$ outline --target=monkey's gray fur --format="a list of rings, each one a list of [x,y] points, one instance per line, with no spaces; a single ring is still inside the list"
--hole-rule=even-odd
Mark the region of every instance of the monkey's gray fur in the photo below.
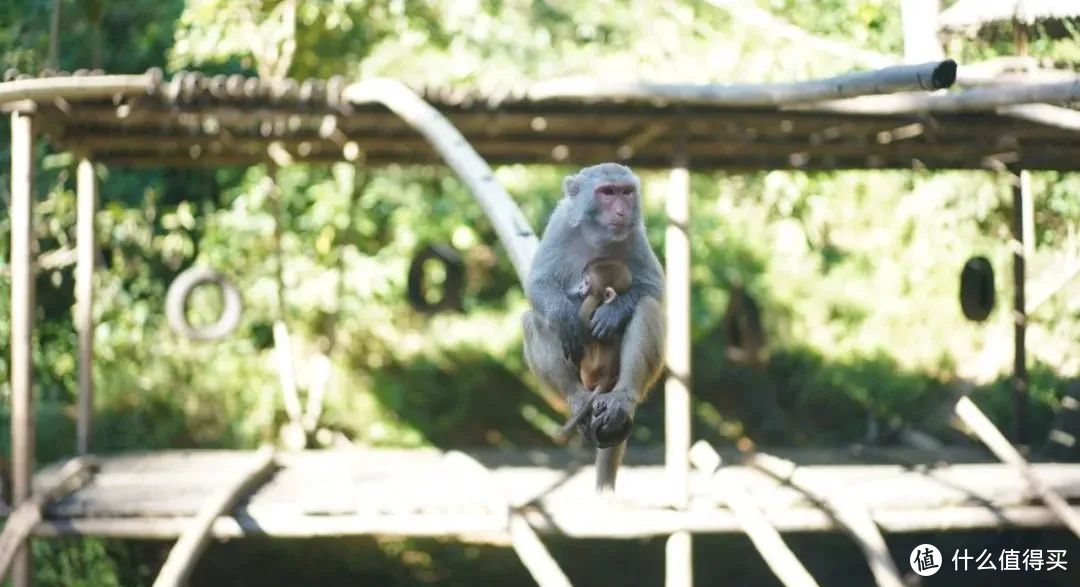
[[[585,168],[564,180],[564,196],[548,221],[525,287],[532,309],[523,316],[525,359],[533,373],[546,385],[565,395],[575,415],[586,409],[592,413],[580,426],[584,435],[598,446],[596,461],[597,490],[612,491],[636,410],[661,375],[666,332],[663,308],[664,276],[660,263],[648,243],[641,213],[640,179],[627,167],[613,163],[605,163]],[[626,263],[634,279],[630,289],[596,310],[587,328],[578,317],[579,285],[585,265],[597,257],[609,257]],[[624,327],[618,380],[611,391],[600,395],[589,405],[590,392],[583,387],[576,364],[588,336],[606,340],[614,335]],[[633,186],[632,205],[626,210],[599,203],[599,190],[609,184]]]

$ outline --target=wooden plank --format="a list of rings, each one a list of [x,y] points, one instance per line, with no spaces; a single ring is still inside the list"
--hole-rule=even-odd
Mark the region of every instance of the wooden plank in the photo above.
[[[97,184],[92,160],[86,157],[80,157],[77,167],[77,246],[75,327],[78,333],[79,359],[77,414],[77,454],[84,455],[90,453],[93,416],[93,340],[94,332],[93,309],[93,276],[97,249],[96,243],[95,215],[97,207]]]
[[[194,519],[190,523],[170,552],[154,583],[154,587],[178,587],[186,583],[199,557],[207,546],[212,536],[212,525],[218,517],[232,507],[241,496],[271,472],[274,464],[274,451],[272,447],[266,446],[257,451],[248,465],[236,479],[210,496]]]
[[[998,458],[1016,468],[1025,478],[1032,488],[1046,504],[1076,536],[1080,538],[1080,514],[1066,502],[1064,498],[1044,483],[1023,457],[972,401],[965,395],[956,403],[955,412],[975,433]]]
[[[428,451],[332,450],[282,454],[279,459],[283,467],[253,498],[249,510],[281,511],[283,507],[300,514],[388,513],[429,509],[483,509],[483,502],[471,486],[472,479]],[[166,453],[109,458],[91,485],[49,507],[52,515],[58,516],[193,515],[200,505],[198,500],[218,483],[218,471],[241,467],[248,454],[234,451],[213,451],[206,454]],[[1024,505],[1032,497],[1024,478],[1003,464],[967,464],[950,466],[922,467],[907,465],[804,466],[815,474],[802,480],[819,491],[838,485],[862,495],[871,510],[900,508],[927,509],[983,503],[996,507]],[[560,460],[544,466],[501,466],[493,473],[513,504],[523,504],[538,500],[554,508],[579,504],[590,490],[591,479],[585,468],[568,473]],[[789,509],[811,505],[806,496],[763,473],[744,467],[729,467],[727,474],[744,485],[762,509]],[[644,508],[669,506],[664,469],[659,466],[627,466],[620,498]],[[1036,464],[1035,469],[1047,485],[1067,497],[1080,498],[1080,466],[1064,464]],[[718,498],[714,491],[698,483],[691,484],[691,494],[696,498]],[[440,491],[432,491],[424,479],[441,478]]]
[[[751,465],[761,469],[807,493],[813,500],[829,510],[840,526],[847,530],[863,553],[877,585],[884,587],[904,587],[905,584],[892,558],[884,539],[874,521],[873,517],[858,497],[848,488],[842,485],[836,485],[827,492],[818,491],[800,482],[796,477],[797,470],[795,464],[766,454],[757,453],[749,456],[747,460]]]
[[[213,524],[213,537],[221,539],[261,536],[291,538],[351,536],[442,537],[456,538],[464,536],[508,536],[506,526],[499,523],[497,517],[465,513],[422,513],[383,515],[292,515],[285,512],[240,514],[219,517]],[[690,510],[680,512],[664,508],[636,509],[629,515],[624,511],[608,513],[584,506],[542,510],[526,508],[521,514],[538,533],[585,539],[631,539],[665,537],[681,530],[697,534],[744,533],[743,528],[729,509],[703,505],[699,510],[692,501]],[[982,506],[967,505],[941,508],[898,508],[872,511],[875,523],[888,533],[914,533],[1057,528],[1063,525],[1054,512],[1043,506],[1012,506],[994,509]],[[48,518],[38,525],[34,536],[64,536],[75,535],[158,540],[176,538],[189,526],[190,517],[165,516],[152,517],[88,517],[57,519]],[[768,523],[781,532],[830,532],[843,530],[828,513],[816,508],[804,507],[778,510],[764,510]],[[1080,506],[1072,509],[1080,515]]]
[[[42,518],[43,507],[62,492],[71,490],[86,483],[93,471],[94,461],[86,457],[76,457],[65,464],[52,484],[20,503],[7,520],[0,535],[0,584],[6,579],[16,556],[22,549]]]
[[[15,112],[11,119],[11,332],[11,362],[10,366],[12,447],[11,451],[12,501],[17,506],[30,498],[35,456],[35,427],[33,409],[33,367],[32,336],[35,301],[33,263],[33,188],[34,124],[31,114]],[[12,579],[15,587],[28,587],[32,582],[32,569],[28,548],[23,548],[17,553],[12,571]]]

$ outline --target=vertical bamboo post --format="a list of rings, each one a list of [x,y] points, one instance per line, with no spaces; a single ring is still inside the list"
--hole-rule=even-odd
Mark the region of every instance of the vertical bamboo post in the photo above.
[[[1026,324],[1027,320],[1026,299],[1026,256],[1030,254],[1034,242],[1033,227],[1033,206],[1031,198],[1030,173],[1022,170],[1012,183],[1013,195],[1012,224],[1013,241],[1011,245],[1013,257],[1014,311],[1014,358],[1012,384],[1014,412],[1014,429],[1016,444],[1027,444],[1028,380],[1026,360]]]
[[[940,0],[901,0],[901,16],[904,45],[904,62],[913,64],[945,59],[944,51],[937,37],[937,29],[936,25],[940,8]]]
[[[665,295],[667,328],[666,359],[669,375],[665,383],[665,460],[668,483],[671,488],[673,506],[682,510],[687,506],[689,497],[690,406],[689,389],[691,371],[690,360],[690,251],[688,233],[689,207],[689,175],[685,144],[685,131],[680,129],[670,174],[666,206],[667,222],[665,248],[666,291]],[[692,583],[692,541],[689,532],[677,532],[668,538],[666,550],[666,586],[671,587],[689,587]]]
[[[76,323],[79,347],[79,370],[77,416],[77,451],[80,456],[90,453],[93,415],[93,338],[94,334],[93,311],[93,279],[96,244],[95,217],[97,205],[97,187],[92,160],[84,156],[79,159],[77,170],[77,256],[76,279]]]
[[[32,116],[25,112],[15,112],[11,120],[11,332],[11,368],[12,497],[14,506],[30,499],[34,458],[34,421],[32,399],[33,371],[31,345],[34,303],[34,276],[32,256],[32,215],[33,211],[32,170],[34,133]],[[12,570],[12,582],[15,587],[28,587],[32,582],[32,566],[27,542],[16,555]]]

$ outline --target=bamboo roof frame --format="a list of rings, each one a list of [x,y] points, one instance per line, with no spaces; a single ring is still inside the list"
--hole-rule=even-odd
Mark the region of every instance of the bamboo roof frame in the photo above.
[[[582,165],[614,159],[639,168],[668,168],[678,133],[684,130],[690,171],[798,169],[998,169],[1003,165],[1034,169],[1080,170],[1080,111],[1067,107],[1080,102],[1080,76],[1031,77],[1011,76],[1003,86],[981,78],[978,87],[946,92],[963,73],[952,60],[914,65],[899,65],[816,80],[789,83],[704,85],[605,82],[576,79],[546,80],[524,87],[485,92],[458,88],[410,88],[451,122],[486,162]],[[101,72],[43,73],[38,78],[10,71],[0,83],[0,107],[37,109],[40,128],[54,147],[91,154],[100,163],[137,166],[206,166],[249,165],[267,161],[269,145],[280,145],[293,161],[330,162],[345,160],[344,148],[362,151],[368,164],[439,164],[442,158],[408,123],[380,103],[356,99],[360,87],[387,87],[391,80],[370,80],[351,85],[341,76],[322,80],[275,80],[179,71],[167,80],[159,69],[136,75],[107,75]]]

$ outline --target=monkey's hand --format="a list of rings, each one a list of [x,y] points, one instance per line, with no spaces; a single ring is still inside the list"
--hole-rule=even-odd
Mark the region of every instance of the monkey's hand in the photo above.
[[[603,341],[610,340],[623,328],[633,314],[637,299],[631,292],[627,292],[615,298],[612,302],[603,304],[595,310],[589,324],[592,336],[597,339]]]
[[[592,403],[592,412],[588,427],[588,437],[594,440],[599,448],[606,448],[616,445],[628,437],[633,425],[633,415],[637,406],[636,396],[630,392],[614,390],[608,393],[602,394]]]

